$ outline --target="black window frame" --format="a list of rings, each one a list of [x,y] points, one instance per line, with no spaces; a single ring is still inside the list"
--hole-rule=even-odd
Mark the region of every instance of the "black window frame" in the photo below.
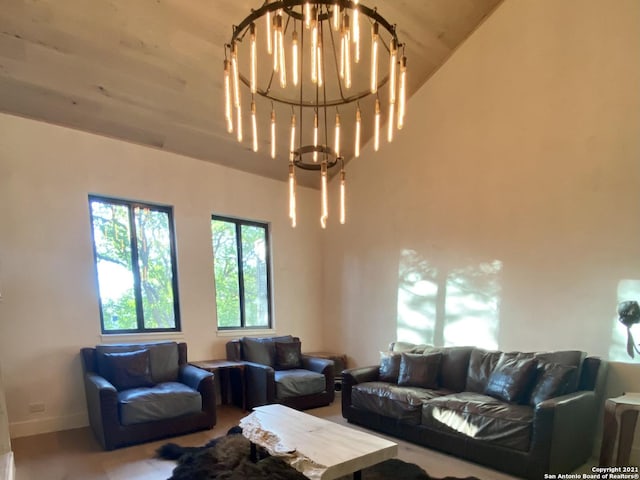
[[[177,271],[177,254],[173,207],[171,206],[91,194],[89,194],[89,214],[94,265],[95,284],[98,291],[98,298],[101,329],[101,333],[105,335],[133,334],[137,333],[142,334],[169,332],[181,332],[181,328]],[[129,220],[131,257],[132,265],[138,265],[137,230],[134,212],[134,208],[149,209],[167,214],[167,219],[169,232],[172,278],[173,302],[175,328],[148,328],[144,326],[144,317],[139,269],[132,267],[134,296],[136,305],[136,315],[137,329],[105,329],[102,300],[98,272],[98,260],[95,240],[93,211],[91,205],[93,201],[103,202],[127,207]]]
[[[219,325],[217,311],[217,299],[216,302],[216,326],[218,331],[266,330],[271,330],[273,327],[273,311],[271,261],[271,232],[269,223],[235,217],[213,214],[210,221],[221,221],[235,224],[235,229],[238,276],[240,319],[240,326],[227,327]],[[242,265],[242,226],[250,226],[263,228],[265,232],[265,257],[266,271],[268,324],[265,326],[246,326],[246,319],[244,277]],[[213,250],[214,274],[214,284],[216,283],[215,272],[215,258],[216,252]]]

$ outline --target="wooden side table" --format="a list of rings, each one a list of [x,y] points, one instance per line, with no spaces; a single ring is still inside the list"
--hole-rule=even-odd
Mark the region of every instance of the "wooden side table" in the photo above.
[[[627,393],[619,397],[607,399],[605,403],[603,426],[603,436],[599,462],[600,466],[625,466],[629,465],[629,459],[634,437],[637,420],[640,409],[640,393]]]
[[[221,399],[222,403],[229,404],[233,403],[234,386],[239,385],[240,405],[245,412],[247,410],[246,395],[245,372],[245,362],[233,361],[222,359],[213,359],[215,360],[194,361],[189,363],[194,366],[215,373],[219,374],[220,378]],[[232,376],[235,372],[239,380],[238,382],[234,382]]]
[[[335,369],[335,391],[341,391],[342,383],[342,378],[341,373],[346,367],[347,361],[347,357],[345,354],[330,352],[322,351],[317,352],[304,352],[303,354],[308,356],[315,357],[332,360],[334,361]]]

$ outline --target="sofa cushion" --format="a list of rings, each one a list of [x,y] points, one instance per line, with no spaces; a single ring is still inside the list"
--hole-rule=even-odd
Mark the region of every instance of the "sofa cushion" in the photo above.
[[[577,368],[574,366],[543,362],[538,362],[536,384],[531,394],[529,403],[533,406],[545,400],[568,393],[569,388],[575,383],[575,378],[577,375]]]
[[[379,377],[380,381],[394,383],[398,383],[398,378],[401,360],[401,354],[390,352],[380,352],[380,356]]]
[[[149,349],[135,350],[137,351],[110,353],[104,354],[105,370],[105,378],[111,382],[118,391],[139,387],[148,387],[154,384],[151,377]]]
[[[326,388],[326,380],[323,374],[303,369],[292,369],[290,370],[281,370],[275,372],[276,393],[276,398],[281,399],[306,395],[311,395],[324,392]]]
[[[170,381],[177,381],[179,370],[179,360],[178,343],[171,341],[165,342],[156,342],[132,344],[108,344],[96,346],[96,352],[98,373],[106,378],[108,374],[108,368],[106,364],[104,355],[108,353],[129,352],[144,349],[149,349],[151,376],[154,383],[160,383]]]
[[[441,352],[442,356],[438,378],[438,383],[442,388],[456,392],[460,392],[465,390],[470,357],[473,347],[435,347],[425,349],[424,354]]]
[[[438,389],[438,377],[440,361],[442,357],[442,353],[421,354],[401,353],[400,367],[398,377],[398,386],[409,386],[420,387],[430,389]]]
[[[128,389],[118,393],[118,401],[120,418],[122,425],[128,425],[181,416],[198,412],[202,410],[202,399],[200,394],[195,390],[179,382],[166,382],[158,384],[153,387]]]
[[[423,402],[451,392],[440,390],[434,390],[415,387],[401,387],[395,384],[384,382],[364,382],[353,386],[351,394],[352,405],[356,408],[371,412],[387,417],[393,418],[401,422],[416,425],[420,423],[421,412]]]
[[[285,370],[297,368],[300,368],[302,364],[301,355],[301,344],[298,340],[297,342],[274,342],[275,350],[275,368],[278,370]]]
[[[491,396],[509,403],[521,403],[528,398],[534,381],[536,376],[537,360],[532,358],[520,358],[516,355],[503,354],[500,360],[489,378],[486,388],[484,393]]]
[[[290,335],[285,336],[271,337],[242,337],[242,352],[243,360],[268,366],[275,367],[275,342],[292,342],[294,338]]]
[[[477,440],[484,441],[525,452],[529,450],[532,431],[533,409],[530,405],[509,404],[487,395],[469,392],[461,392],[432,399],[423,405],[421,420],[422,424],[430,428],[446,432],[453,432]]]
[[[533,354],[535,358],[545,362],[577,367],[576,368],[576,375],[569,380],[565,393],[571,393],[577,390],[583,361],[586,355],[586,353],[582,351],[572,350],[568,350],[564,351],[542,352]]]
[[[474,348],[471,353],[470,357],[465,390],[470,392],[483,393],[487,385],[489,378],[501,356],[501,352],[495,351],[488,351],[478,348]]]

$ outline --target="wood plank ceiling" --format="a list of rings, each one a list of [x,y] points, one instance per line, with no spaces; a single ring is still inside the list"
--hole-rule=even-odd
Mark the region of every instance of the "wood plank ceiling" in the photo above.
[[[280,180],[286,180],[288,156],[280,154],[275,160],[270,158],[267,134],[261,141],[260,153],[252,153],[250,137],[247,131],[242,145],[226,132],[223,110],[223,74],[224,44],[230,40],[233,25],[239,23],[250,11],[263,5],[257,0],[0,0],[0,111],[53,123],[157,148]],[[399,40],[405,43],[408,60],[408,95],[414,93],[502,0],[362,0],[397,26]],[[309,186],[318,187],[317,175],[300,175],[298,181]],[[280,128],[278,144],[288,145],[286,128]],[[363,128],[363,142],[373,134],[368,122]],[[353,148],[345,140],[346,160],[353,156]],[[261,122],[261,131],[268,132],[268,123]],[[362,105],[363,113],[374,107]]]

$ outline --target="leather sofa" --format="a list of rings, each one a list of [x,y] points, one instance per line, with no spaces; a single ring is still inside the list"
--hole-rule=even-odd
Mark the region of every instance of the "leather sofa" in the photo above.
[[[298,337],[287,335],[274,337],[245,337],[233,340],[226,344],[226,352],[228,360],[245,362],[247,409],[268,404],[279,403],[300,410],[324,406],[333,402],[335,394],[334,364],[332,360],[301,354],[301,343]]]
[[[105,450],[110,450],[124,446],[205,429],[212,429],[216,422],[216,406],[213,374],[187,364],[187,344],[171,342],[99,345],[94,348],[81,348],[87,406],[90,424],[95,436]]]
[[[547,473],[569,473],[586,462],[591,455],[607,368],[606,362],[579,351],[539,352],[535,353],[487,351],[472,347],[450,347],[440,348],[392,343],[389,352],[382,352],[380,364],[343,371],[342,414],[348,421],[503,471],[523,478],[540,479]]]

